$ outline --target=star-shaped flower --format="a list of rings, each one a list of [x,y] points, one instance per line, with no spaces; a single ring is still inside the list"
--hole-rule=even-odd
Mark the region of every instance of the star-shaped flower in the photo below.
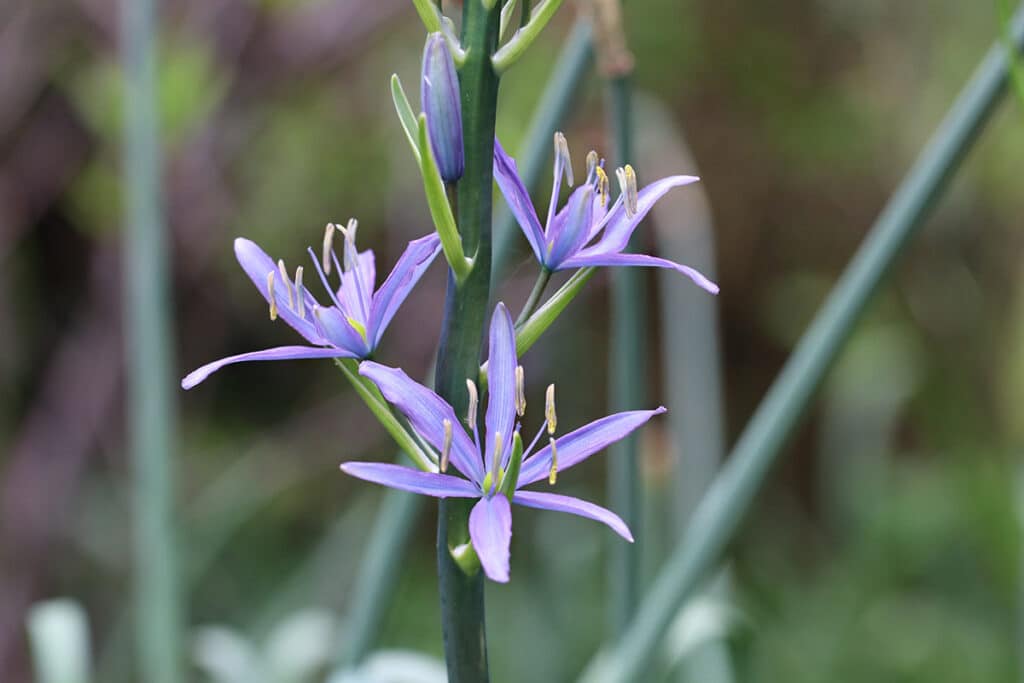
[[[359,462],[342,463],[341,469],[352,476],[386,486],[440,498],[478,498],[468,519],[471,541],[487,577],[502,583],[509,580],[509,548],[511,536],[511,504],[570,513],[602,522],[628,541],[633,541],[629,528],[616,514],[600,506],[577,498],[543,491],[522,490],[543,479],[554,485],[557,473],[575,465],[621,439],[666,409],[624,412],[602,418],[555,440],[556,420],[553,385],[548,389],[544,423],[530,445],[524,449],[517,420],[526,412],[522,367],[517,365],[514,328],[504,304],[498,304],[492,317],[489,335],[488,394],[483,443],[477,430],[475,385],[469,382],[471,400],[467,419],[473,437],[460,426],[453,407],[431,390],[411,380],[403,371],[365,360],[360,366],[360,373],[373,381],[390,403],[403,413],[419,436],[438,452],[438,472],[426,472],[394,464]],[[534,448],[546,433],[549,442],[534,453]],[[463,477],[447,472],[449,462]]]
[[[564,207],[556,212],[563,174],[571,187],[573,178],[567,143],[561,133],[556,133],[553,186],[546,224],[542,226],[514,161],[496,139],[494,150],[494,177],[511,211],[524,233],[539,263],[549,272],[591,266],[647,266],[673,269],[687,276],[699,286],[713,294],[718,294],[718,286],[693,268],[650,255],[623,252],[636,228],[658,200],[671,189],[698,181],[696,176],[679,175],[666,177],[637,190],[635,171],[628,165],[616,171],[622,191],[611,207],[606,207],[609,188],[608,179],[594,151],[588,155],[588,172],[586,181],[571,194]]]
[[[366,358],[373,352],[397,310],[440,250],[439,238],[435,232],[411,242],[379,289],[375,290],[375,261],[373,251],[358,252],[355,245],[356,222],[352,219],[346,228],[340,228],[344,237],[343,264],[339,262],[333,248],[334,225],[329,223],[325,234],[321,264],[312,250],[308,250],[332,305],[321,306],[304,285],[302,266],[298,267],[292,282],[282,260],[275,263],[256,243],[243,238],[236,238],[234,247],[237,260],[269,304],[271,321],[280,317],[312,345],[306,346],[283,346],[231,356],[209,363],[188,374],[181,382],[183,388],[190,389],[224,366],[240,362],[333,357]],[[340,286],[334,291],[328,280],[332,265],[339,274]]]

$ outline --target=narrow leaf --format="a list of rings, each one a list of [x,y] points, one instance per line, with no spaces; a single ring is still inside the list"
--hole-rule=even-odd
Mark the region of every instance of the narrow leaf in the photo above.
[[[528,23],[517,31],[507,43],[495,52],[492,58],[492,64],[496,73],[501,74],[519,59],[541,32],[562,4],[562,0],[544,0],[534,11]]]
[[[413,152],[417,164],[421,164],[421,157],[418,144],[418,125],[415,112],[410,105],[399,78],[396,73],[391,76],[391,91],[395,109],[404,132]]]
[[[462,241],[445,190],[429,141],[426,125],[426,117],[421,113],[418,119],[418,143],[420,158],[420,168],[429,209],[442,244],[442,248],[458,282],[462,282],[471,270],[472,262],[465,257],[462,246]]]
[[[441,17],[436,5],[430,0],[412,0],[416,10],[419,15],[421,20],[428,32],[437,32],[441,30]]]

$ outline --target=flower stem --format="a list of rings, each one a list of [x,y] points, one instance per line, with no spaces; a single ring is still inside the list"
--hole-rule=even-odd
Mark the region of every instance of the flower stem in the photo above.
[[[542,267],[534,286],[515,324],[517,328],[524,323],[532,314],[538,306],[544,291],[550,279],[552,273],[549,269]]]
[[[500,7],[485,8],[483,2],[464,2],[462,43],[466,50],[466,59],[459,72],[462,105],[465,172],[457,188],[457,219],[465,253],[475,258],[473,268],[460,283],[450,274],[434,387],[460,413],[464,413],[468,399],[465,379],[477,377],[490,289],[491,245],[491,218],[493,147],[498,85],[498,77],[492,68],[490,56],[496,49],[499,29]],[[442,627],[448,678],[451,683],[479,683],[488,681],[483,576],[479,573],[469,576],[455,563],[449,549],[468,542],[468,502],[453,499],[439,501],[437,547]]]

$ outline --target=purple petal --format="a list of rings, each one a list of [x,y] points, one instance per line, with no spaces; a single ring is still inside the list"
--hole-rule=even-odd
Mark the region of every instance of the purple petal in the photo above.
[[[372,250],[357,252],[352,242],[346,238],[345,243],[346,266],[350,269],[342,271],[340,278],[341,284],[337,292],[337,296],[346,312],[358,321],[362,326],[367,327],[370,314],[373,290],[375,285],[375,257]],[[336,267],[341,270],[339,263],[335,260]],[[352,256],[358,254],[357,258]]]
[[[373,350],[346,316],[344,312],[334,306],[325,308],[317,306],[313,309],[312,316],[318,325],[318,332],[334,346],[352,351],[354,357],[364,358],[370,354]]]
[[[440,238],[435,232],[409,243],[406,249],[378,291],[374,294],[371,312],[371,329],[367,332],[375,347],[379,342],[380,337],[409,293],[440,251]]]
[[[495,139],[494,152],[494,177],[512,213],[523,231],[533,250],[538,261],[544,263],[545,237],[528,192],[519,176],[515,162],[504,150],[497,139]]]
[[[479,488],[467,480],[446,474],[424,472],[403,466],[389,463],[357,462],[348,462],[341,465],[341,470],[352,476],[369,482],[383,485],[388,487],[439,498],[473,498],[481,495]]]
[[[483,480],[483,472],[479,453],[460,423],[451,406],[434,392],[409,378],[404,371],[369,361],[360,364],[360,374],[372,380],[390,403],[397,407],[409,420],[415,430],[432,446],[438,451],[442,450],[444,439],[444,420],[451,420],[453,441],[450,457],[452,464],[464,475],[478,484]]]
[[[510,316],[503,303],[498,303],[491,318],[489,338],[488,387],[487,409],[485,419],[486,432],[485,457],[484,465],[485,469],[491,466],[494,456],[496,434],[501,434],[502,467],[506,463],[511,452],[511,443],[516,415],[515,410],[515,369],[517,364],[514,327]]]
[[[528,491],[517,491],[512,499],[514,503],[528,507],[569,513],[595,520],[603,523],[629,542],[634,542],[633,537],[628,527],[622,519],[610,510],[589,502],[573,497],[552,493]]]
[[[694,176],[678,175],[657,180],[638,192],[638,210],[634,216],[628,217],[623,203],[617,202],[608,216],[602,237],[592,248],[595,252],[613,253],[623,251],[638,224],[643,220],[656,202],[672,188],[690,184],[700,179]]]
[[[665,407],[660,407],[655,410],[622,412],[602,418],[578,429],[556,440],[558,472],[562,472],[602,450],[611,444],[620,440],[645,423],[653,416],[666,412]],[[551,450],[549,444],[523,462],[517,487],[525,486],[548,477],[551,465]]]
[[[507,495],[499,494],[489,498],[482,498],[472,509],[469,519],[469,532],[474,547],[486,575],[493,581],[504,583],[509,582],[509,563],[511,532],[511,509]]]
[[[268,275],[272,270],[275,274],[274,295],[279,316],[290,326],[298,332],[312,344],[321,344],[326,342],[318,333],[315,325],[310,318],[310,313],[317,302],[303,286],[303,293],[305,300],[305,317],[301,318],[292,308],[289,302],[289,283],[281,282],[277,264],[255,243],[245,238],[235,238],[234,249],[238,262],[269,304],[269,296],[267,284]]]
[[[719,287],[698,271],[690,267],[661,258],[642,254],[624,253],[595,253],[587,249],[560,264],[560,269],[579,268],[589,266],[635,266],[669,268],[677,271],[689,277],[692,281],[703,289],[713,294],[719,294]]]
[[[227,365],[241,362],[254,361],[268,361],[315,358],[356,357],[351,351],[344,349],[301,346],[284,346],[231,356],[209,363],[195,370],[182,379],[181,384],[183,389],[190,389],[202,382],[214,372]]]
[[[545,255],[545,264],[552,269],[558,269],[562,262],[575,253],[586,244],[593,220],[593,188],[589,185],[583,185],[575,190],[570,197],[564,210],[556,219],[547,239],[551,245],[551,250]]]

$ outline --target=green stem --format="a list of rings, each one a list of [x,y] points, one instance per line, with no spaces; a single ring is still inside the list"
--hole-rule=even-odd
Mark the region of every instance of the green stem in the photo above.
[[[466,60],[459,72],[462,104],[465,173],[457,188],[457,214],[465,253],[474,259],[473,269],[460,284],[450,273],[436,373],[435,389],[461,414],[465,414],[467,403],[466,379],[477,377],[490,290],[493,143],[499,78],[492,68],[490,56],[497,47],[500,12],[498,4],[488,10],[480,0],[472,0],[463,4],[463,44],[466,50]],[[455,562],[448,549],[469,542],[468,517],[470,505],[465,501],[451,499],[439,502],[437,549],[442,626],[448,675],[450,683],[480,683],[488,680],[484,600],[484,580],[481,572],[469,577]]]
[[[683,537],[667,560],[624,635],[594,657],[581,678],[589,683],[634,681],[654,657],[669,624],[710,571],[733,536],[785,442],[809,404],[815,390],[842,347],[878,285],[938,199],[1005,94],[1009,67],[1005,47],[998,43],[994,45],[884,209],[827,300],[807,330],[740,437],[722,469],[695,510]],[[1019,10],[1013,21],[1013,37],[1018,50],[1024,42],[1024,10]]]
[[[647,408],[645,356],[647,319],[644,303],[647,298],[643,270],[638,268],[619,268],[612,271],[610,375],[610,391],[609,404],[612,412]],[[642,539],[641,501],[642,495],[639,474],[639,458],[638,437],[635,433],[609,447],[608,468],[608,492],[610,505],[631,528],[635,538]],[[632,617],[640,596],[640,554],[633,545],[616,542],[610,547],[608,573],[609,607],[609,629],[612,636],[622,635]],[[607,86],[614,160],[621,167],[632,161],[631,87],[628,74],[608,77]],[[635,236],[629,250],[635,245]]]
[[[154,683],[178,683],[182,681],[183,619],[174,517],[174,468],[172,464],[174,424],[170,348],[171,330],[168,285],[168,247],[161,205],[161,157],[157,124],[155,44],[157,24],[155,0],[122,1],[122,34],[125,38],[123,55],[126,87],[124,136],[126,200],[124,219],[126,284],[124,294],[129,376],[127,407],[129,444],[134,470],[135,631],[139,650],[139,678]]]
[[[517,327],[523,324],[537,308],[539,304],[547,285],[550,280],[552,273],[548,268],[542,266],[541,270],[530,294],[515,324]]]

